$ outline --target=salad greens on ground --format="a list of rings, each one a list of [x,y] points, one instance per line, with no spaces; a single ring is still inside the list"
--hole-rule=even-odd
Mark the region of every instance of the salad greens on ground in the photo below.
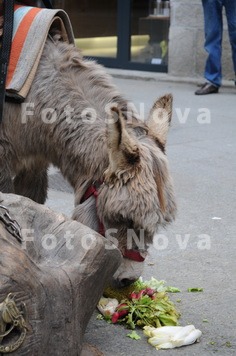
[[[165,326],[174,326],[178,325],[178,318],[180,317],[180,313],[176,309],[172,301],[171,302],[167,293],[170,292],[175,293],[180,291],[178,288],[165,286],[165,281],[159,281],[152,277],[150,281],[143,281],[141,278],[130,286],[122,289],[117,289],[107,288],[104,292],[104,297],[99,301],[103,300],[103,306],[98,304],[98,308],[102,313],[107,321],[114,323],[118,323],[125,324],[128,328],[133,329],[137,326],[141,327],[146,326],[158,327]],[[108,310],[103,313],[104,303],[106,304],[107,301]],[[119,301],[118,305],[114,300]],[[113,305],[113,310],[111,307]]]

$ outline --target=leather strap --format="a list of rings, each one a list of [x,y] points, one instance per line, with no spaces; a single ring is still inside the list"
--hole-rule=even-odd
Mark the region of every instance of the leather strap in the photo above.
[[[0,51],[0,123],[2,122],[3,110],[4,103],[5,101],[5,86],[8,66],[10,55],[12,36],[13,29],[14,7],[14,0],[4,0],[3,5],[3,11],[4,19],[3,28],[2,43]]]
[[[98,190],[101,185],[104,182],[100,181],[95,181],[86,191],[80,202],[81,203],[82,203],[87,200],[87,199],[93,195],[94,196],[96,201],[96,206],[97,204]],[[99,218],[99,222],[98,233],[102,235],[103,236],[105,236],[105,229],[103,223],[102,223]]]
[[[123,256],[126,258],[130,259],[137,262],[143,262],[145,259],[140,253],[138,250],[134,250],[130,249],[131,250],[125,249],[123,252]]]

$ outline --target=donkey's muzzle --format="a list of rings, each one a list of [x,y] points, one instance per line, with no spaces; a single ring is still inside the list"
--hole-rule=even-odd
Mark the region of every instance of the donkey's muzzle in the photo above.
[[[120,280],[116,280],[116,287],[118,288],[122,288],[127,287],[136,281],[136,279],[135,279],[124,278]]]

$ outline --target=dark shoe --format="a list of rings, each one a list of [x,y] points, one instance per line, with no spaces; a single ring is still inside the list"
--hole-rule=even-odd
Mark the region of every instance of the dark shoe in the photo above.
[[[219,89],[220,88],[210,83],[207,82],[203,84],[200,89],[199,89],[194,93],[197,95],[203,95],[215,93],[218,93]]]

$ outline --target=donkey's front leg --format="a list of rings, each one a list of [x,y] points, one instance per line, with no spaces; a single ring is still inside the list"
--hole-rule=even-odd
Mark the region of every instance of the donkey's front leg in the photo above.
[[[13,182],[11,177],[11,173],[10,169],[8,165],[8,159],[5,157],[3,148],[0,144],[0,191],[4,193],[14,193],[14,189]]]
[[[6,167],[2,168],[2,164],[0,162],[0,191],[3,193],[14,193],[14,188],[10,173],[9,169]]]
[[[47,166],[37,166],[36,164],[30,166],[26,168],[22,168],[18,173],[14,179],[14,183],[15,193],[21,195],[25,196],[33,200],[38,203],[43,204],[45,203],[47,196],[48,181],[47,170]]]

